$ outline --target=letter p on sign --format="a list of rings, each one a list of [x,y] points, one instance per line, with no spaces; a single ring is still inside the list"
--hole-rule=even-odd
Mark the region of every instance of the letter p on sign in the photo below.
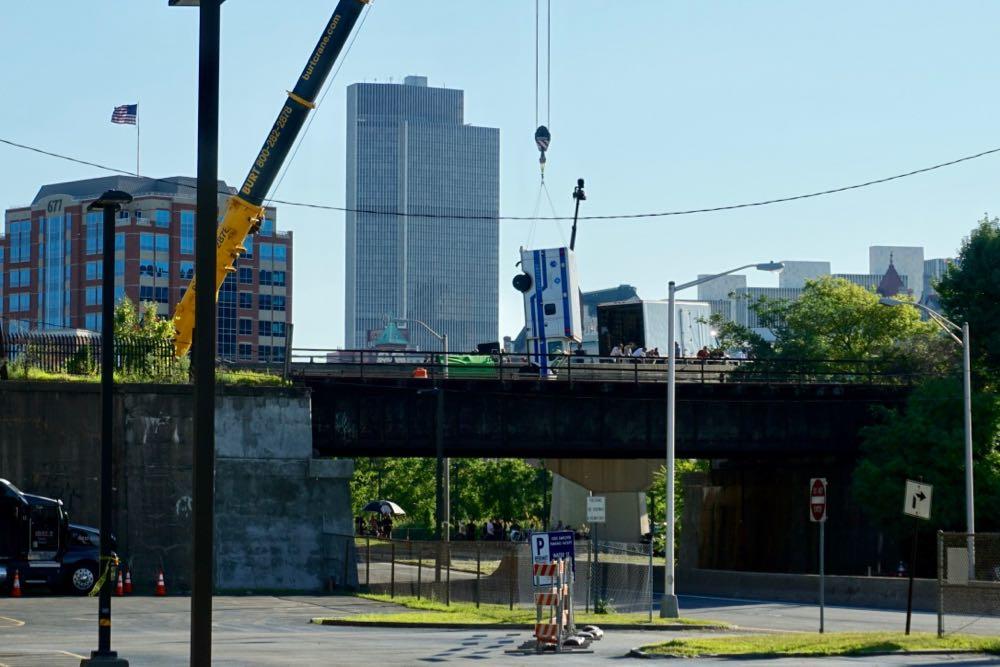
[[[810,482],[810,499],[809,503],[810,513],[810,518],[812,522],[825,522],[827,518],[827,482],[825,478],[812,478]]]

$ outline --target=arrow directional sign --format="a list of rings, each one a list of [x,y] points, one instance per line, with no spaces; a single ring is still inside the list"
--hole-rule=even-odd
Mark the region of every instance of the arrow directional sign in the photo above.
[[[906,484],[904,500],[904,514],[924,519],[930,519],[931,507],[932,485],[907,479]]]

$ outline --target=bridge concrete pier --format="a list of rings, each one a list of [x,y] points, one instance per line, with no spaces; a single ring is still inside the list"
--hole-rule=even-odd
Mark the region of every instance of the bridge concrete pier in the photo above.
[[[606,524],[596,526],[597,538],[604,540],[638,542],[641,536],[650,532],[650,523],[644,494],[651,484],[653,473],[663,463],[656,459],[551,459],[544,462],[545,467],[553,472],[552,500],[550,512],[550,525],[555,526],[561,521],[563,525],[578,527],[586,523],[586,497],[592,494],[606,497]]]

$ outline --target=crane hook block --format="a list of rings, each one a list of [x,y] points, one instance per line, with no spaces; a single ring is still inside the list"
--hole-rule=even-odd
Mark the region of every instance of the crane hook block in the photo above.
[[[547,127],[543,126],[538,127],[534,136],[536,144],[543,157],[549,146],[551,138],[551,135]]]

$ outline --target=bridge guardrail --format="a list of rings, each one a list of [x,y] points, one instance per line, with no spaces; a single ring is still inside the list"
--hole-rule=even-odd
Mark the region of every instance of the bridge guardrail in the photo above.
[[[667,383],[667,357],[612,357],[586,354],[548,355],[549,373],[541,376],[537,362],[540,356],[528,353],[451,354],[435,351],[342,350],[317,348],[294,348],[290,356],[290,373],[292,377],[306,378],[339,377],[361,379],[386,379],[414,377],[516,381]],[[780,359],[679,358],[675,365],[675,379],[680,383],[859,384],[910,385],[931,374],[912,367],[899,359],[877,360],[795,360]]]

